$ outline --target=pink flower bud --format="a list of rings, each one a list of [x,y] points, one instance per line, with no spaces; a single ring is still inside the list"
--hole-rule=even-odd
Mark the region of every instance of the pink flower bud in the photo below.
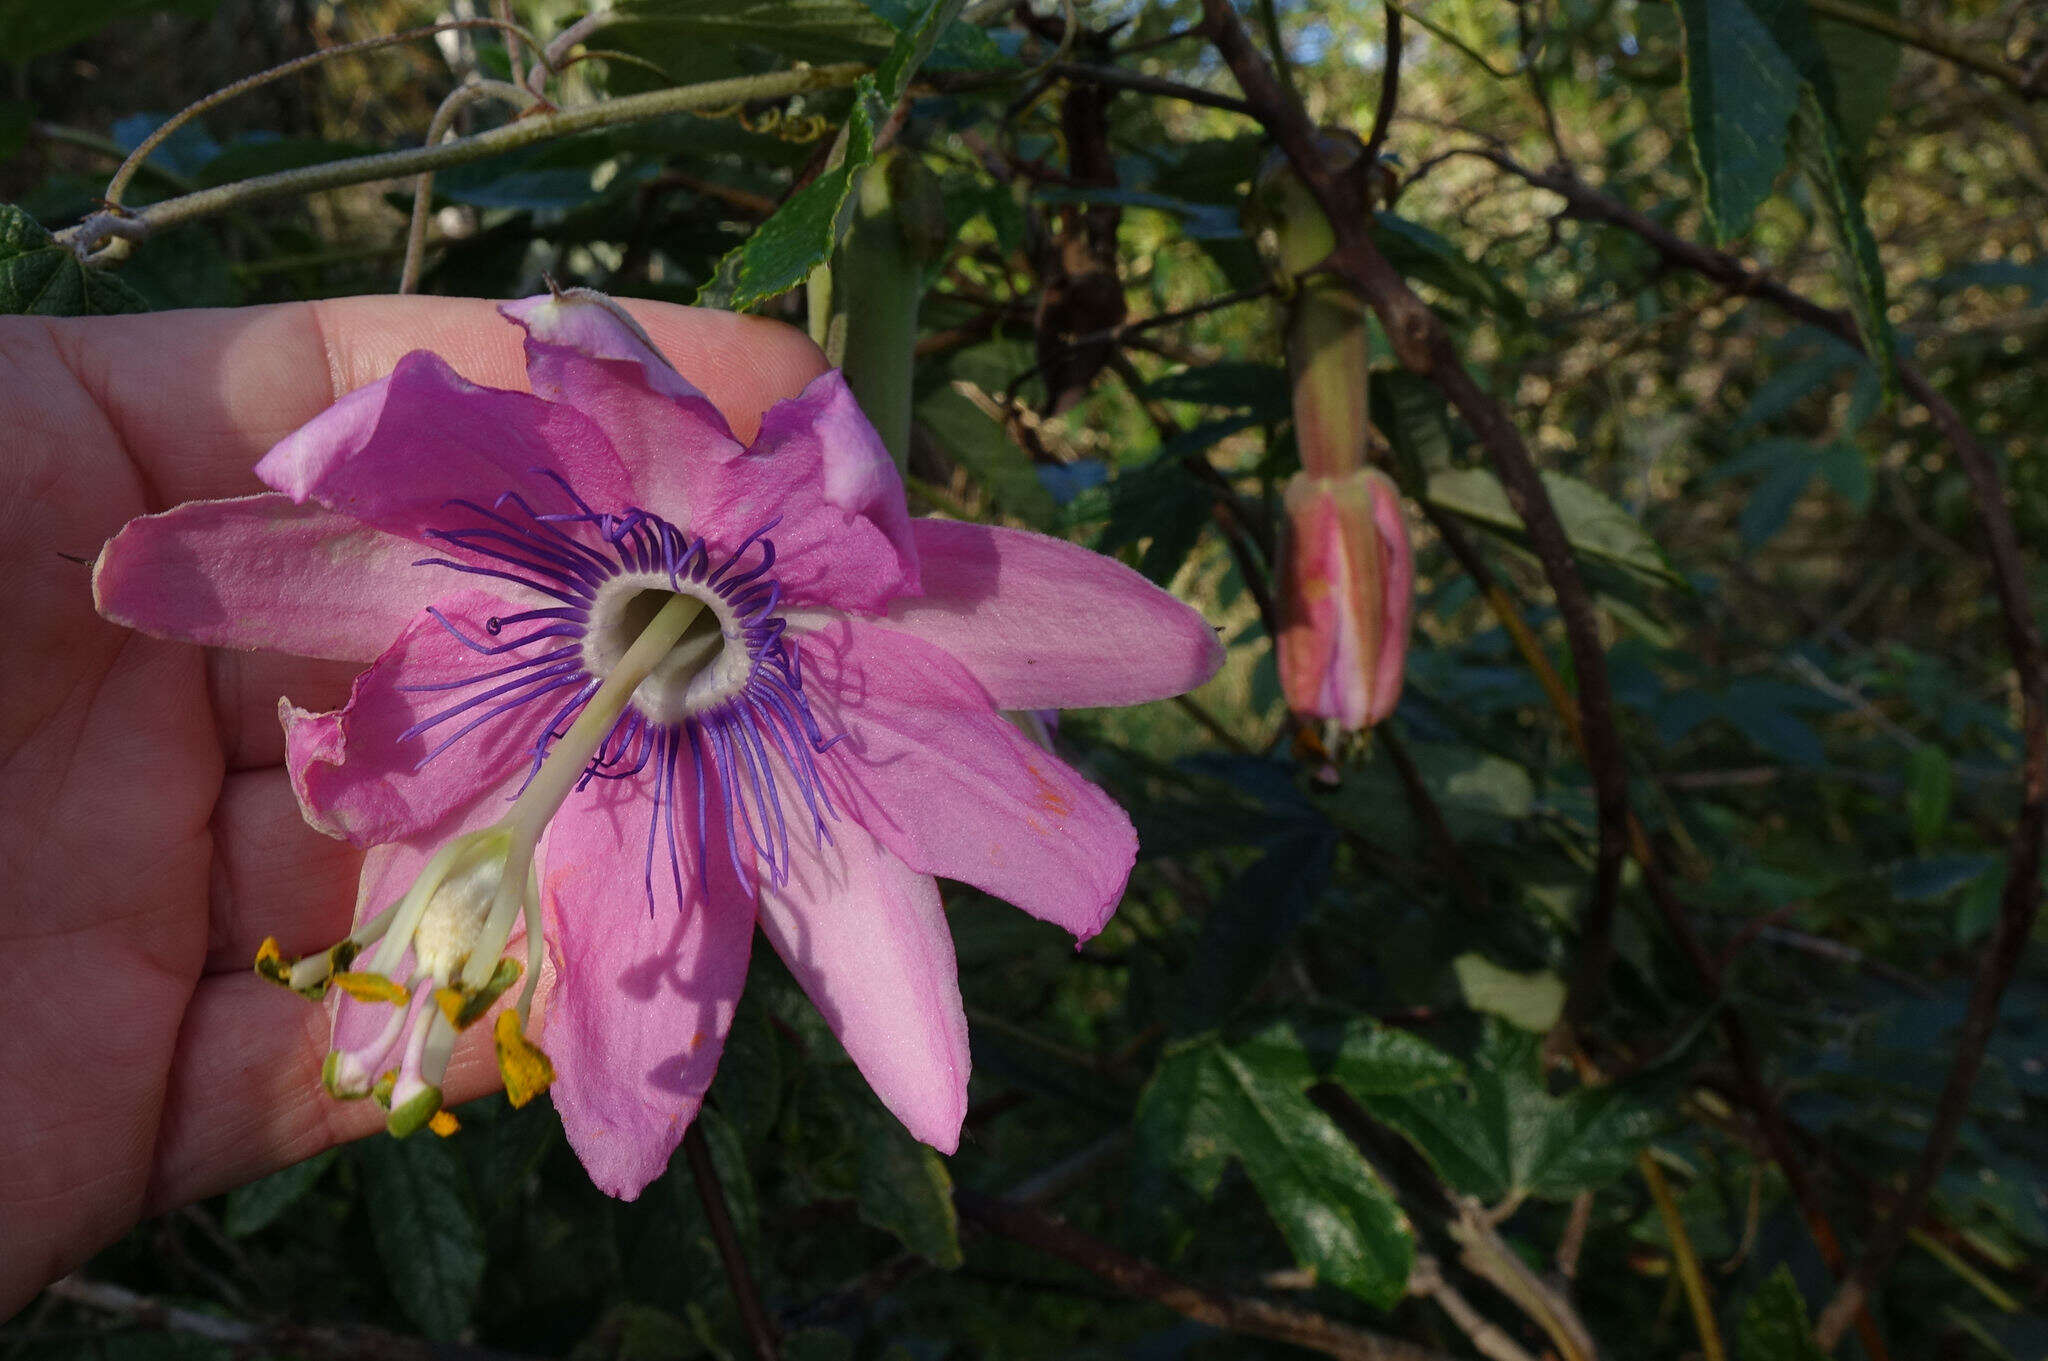
[[[1396,486],[1384,475],[1368,467],[1336,478],[1297,474],[1284,494],[1289,531],[1284,552],[1278,665],[1288,705],[1298,714],[1336,720],[1352,730],[1371,727],[1393,711],[1401,688],[1412,606],[1413,560]]]

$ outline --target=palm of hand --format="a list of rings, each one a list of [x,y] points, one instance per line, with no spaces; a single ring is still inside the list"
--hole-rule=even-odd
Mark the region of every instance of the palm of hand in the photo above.
[[[8,1035],[4,1083],[15,1094],[0,1114],[0,1233],[19,1257],[25,1288],[73,1264],[75,1243],[106,1241],[142,1214],[214,1189],[255,1142],[268,1162],[295,1153],[269,1102],[293,1103],[277,1079],[298,1075],[321,1041],[318,1011],[252,985],[246,962],[270,915],[289,913],[270,870],[281,833],[324,880],[312,920],[333,923],[352,864],[349,849],[291,835],[292,807],[273,716],[266,724],[256,685],[324,698],[335,689],[334,668],[320,663],[230,658],[131,634],[96,618],[85,559],[128,518],[151,509],[143,470],[130,458],[118,420],[69,362],[88,355],[55,330],[24,323],[0,337],[0,387],[11,437],[0,558],[15,589],[11,647],[0,660],[0,686],[10,698],[0,719],[0,835],[12,891],[0,915],[0,1026]],[[0,1285],[0,1313],[21,1301]],[[196,1120],[195,1103],[220,1103]]]
[[[96,617],[87,564],[125,520],[180,501],[260,491],[248,469],[271,443],[414,348],[437,349],[476,381],[521,387],[519,354],[488,321],[488,304],[438,299],[358,299],[342,303],[57,323],[0,321],[0,572],[9,586],[9,644],[0,666],[0,1022],[0,1318],[144,1215],[218,1191],[380,1126],[381,1111],[327,1101],[313,1081],[327,1037],[324,1012],[255,977],[248,966],[262,937],[276,934],[287,954],[321,947],[347,930],[359,853],[304,827],[284,770],[276,697],[323,709],[343,702],[354,665],[200,649],[138,636]],[[670,351],[691,350],[710,393],[747,430],[774,398],[796,391],[820,364],[795,332],[724,315],[662,309],[642,319]],[[483,1092],[496,1077],[487,1057],[473,1051],[449,1072],[452,1100]]]

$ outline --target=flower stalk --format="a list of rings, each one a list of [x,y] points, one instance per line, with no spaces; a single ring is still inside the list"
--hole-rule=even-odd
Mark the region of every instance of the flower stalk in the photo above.
[[[818,271],[813,284],[814,335],[832,363],[842,368],[858,402],[901,472],[907,465],[918,314],[927,270],[945,253],[947,226],[936,180],[912,149],[897,147],[884,152],[860,175],[851,224],[834,253],[830,269]]]
[[[1292,711],[1358,731],[1387,718],[1397,703],[1404,671],[1413,578],[1412,556],[1396,487],[1368,463],[1368,335],[1364,302],[1339,279],[1317,272],[1336,246],[1336,234],[1318,201],[1283,157],[1263,168],[1248,209],[1285,297],[1285,344],[1301,469],[1285,490],[1287,529],[1281,564],[1280,632],[1276,642],[1282,686]],[[1351,135],[1326,134],[1318,146],[1333,174],[1356,170],[1365,152]]]

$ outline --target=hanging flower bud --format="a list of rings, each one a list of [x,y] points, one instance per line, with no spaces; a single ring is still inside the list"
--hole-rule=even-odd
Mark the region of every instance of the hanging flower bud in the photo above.
[[[1337,478],[1365,465],[1368,359],[1366,313],[1362,299],[1334,275],[1314,273],[1335,247],[1336,234],[1319,203],[1282,154],[1274,152],[1260,168],[1245,214],[1284,298],[1284,335],[1297,443],[1303,468],[1314,477]],[[1353,133],[1328,129],[1318,137],[1317,148],[1332,174],[1352,174],[1363,159],[1364,146]]]
[[[1301,716],[1330,719],[1350,729],[1367,729],[1393,712],[1402,683],[1412,604],[1413,562],[1396,486],[1381,472],[1367,468],[1334,478],[1298,473],[1284,494],[1288,536],[1283,556],[1279,672],[1289,706]]]

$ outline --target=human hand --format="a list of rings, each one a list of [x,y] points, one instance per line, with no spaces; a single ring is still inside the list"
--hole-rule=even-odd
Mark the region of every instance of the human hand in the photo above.
[[[152,639],[103,621],[93,612],[89,563],[125,520],[185,501],[262,491],[250,469],[270,446],[347,392],[387,373],[408,350],[433,349],[473,382],[524,388],[518,337],[484,301],[367,297],[315,304],[68,321],[0,318],[0,571],[9,587],[9,644],[0,665],[0,1015],[0,1319],[142,1217],[234,1186],[381,1127],[382,1111],[328,1099],[315,1079],[327,1042],[326,1012],[256,977],[249,966],[261,939],[274,934],[287,955],[320,949],[348,930],[360,853],[302,823],[283,766],[278,695],[315,710],[345,701],[355,665],[204,648]],[[638,303],[635,316],[748,440],[770,403],[798,393],[824,362],[795,330],[730,314]],[[459,1050],[445,1086],[452,1102],[497,1085],[486,1035],[479,1050]]]

